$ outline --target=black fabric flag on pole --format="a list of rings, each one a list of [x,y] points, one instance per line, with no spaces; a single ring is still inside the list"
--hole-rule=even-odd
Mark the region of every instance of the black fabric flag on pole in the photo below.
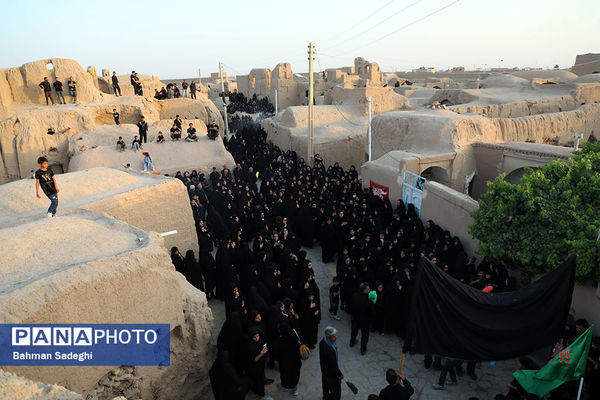
[[[571,256],[567,261],[535,282],[514,292],[496,293],[486,293],[465,285],[441,270],[424,257],[420,259],[417,277],[413,292],[404,351],[413,353],[432,354],[473,361],[503,360],[525,355],[553,343],[562,335],[571,302],[575,278],[576,256]]]

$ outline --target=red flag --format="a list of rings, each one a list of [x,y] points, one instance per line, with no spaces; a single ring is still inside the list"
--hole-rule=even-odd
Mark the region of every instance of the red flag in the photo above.
[[[389,195],[389,187],[387,186],[381,185],[375,182],[371,181],[370,182],[370,187],[372,191],[373,194],[378,196],[383,199],[387,199]]]

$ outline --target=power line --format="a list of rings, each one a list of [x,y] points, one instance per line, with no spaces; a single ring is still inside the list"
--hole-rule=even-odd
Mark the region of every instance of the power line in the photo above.
[[[390,19],[405,11],[410,8],[423,1],[424,0],[418,0],[405,7],[395,13],[392,14],[365,30],[357,33],[351,36],[346,38],[340,42],[333,46],[329,46],[327,48],[336,47],[345,43],[359,36],[361,36],[380,26],[382,24],[386,22]]]
[[[385,4],[381,7],[358,22],[353,25],[348,29],[344,31],[337,35],[335,36],[337,37],[341,36],[348,32],[352,30],[359,25],[366,21],[377,13],[385,8],[393,2],[396,0],[391,0]],[[337,45],[333,45],[329,46],[324,46],[324,48],[329,48],[334,47]]]
[[[222,62],[222,65],[226,67],[236,73],[236,74],[243,75],[243,74],[239,72],[239,71],[232,67]]]
[[[456,0],[426,15],[391,32],[376,39],[365,45],[362,45],[345,52],[338,54],[341,55],[347,54],[357,50],[363,48],[372,44],[395,34],[403,30],[436,14],[446,9],[459,2],[461,0]]]
[[[572,66],[577,66],[590,64],[600,62],[600,58],[597,59],[592,61],[591,61],[583,63],[575,64]]]

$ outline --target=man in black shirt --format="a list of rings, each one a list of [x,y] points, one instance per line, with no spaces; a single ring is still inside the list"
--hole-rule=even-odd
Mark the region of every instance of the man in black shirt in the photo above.
[[[120,114],[118,113],[116,109],[113,109],[113,113],[112,114],[116,125],[118,125],[120,124],[119,117],[120,119]]]
[[[353,294],[350,303],[351,325],[351,332],[350,347],[353,347],[357,342],[358,331],[360,330],[361,336],[360,350],[362,356],[366,353],[370,330],[374,313],[374,307],[372,301],[367,297],[370,290],[368,283],[364,282],[360,284],[360,291]]]
[[[145,118],[142,114],[140,121],[137,124],[139,132],[140,140],[140,142],[147,143],[147,137],[148,125],[146,121],[145,122]]]
[[[207,126],[207,134],[210,140],[215,140],[219,135],[219,127],[214,120]]]
[[[188,141],[198,141],[198,138],[196,134],[196,129],[194,128],[192,123],[189,123],[189,127],[187,130],[188,135],[185,140]]]
[[[120,135],[116,144],[116,149],[120,151],[121,152],[125,151],[126,144],[121,136]]]
[[[186,80],[184,80],[182,84],[183,96],[183,97],[187,98],[188,96],[188,84]]]
[[[173,122],[181,131],[182,129],[182,121],[179,115],[176,115],[176,117]]]
[[[340,400],[341,396],[341,381],[344,377],[339,368],[338,361],[337,332],[335,328],[331,327],[327,327],[324,332],[326,336],[319,342],[319,358],[322,377],[322,382],[323,400]]]
[[[141,83],[137,73],[134,73],[135,85],[135,94],[141,96],[143,96],[143,91]]]
[[[173,141],[175,140],[179,140],[181,137],[181,130],[177,125],[175,122],[170,130],[171,137]]]
[[[41,187],[45,195],[50,199],[51,203],[47,213],[47,217],[55,217],[58,204],[58,197],[57,195],[59,191],[52,170],[48,170],[48,160],[44,157],[40,157],[37,159],[40,169],[35,172],[36,186],[36,197],[40,199],[39,188]]]
[[[57,94],[57,97],[59,101],[59,103],[63,104],[67,104],[66,103],[63,93],[63,86],[62,82],[60,82],[58,78],[55,78],[55,83],[54,81],[53,85]]]
[[[135,152],[140,149],[142,148],[142,143],[140,139],[139,139],[137,135],[135,135],[134,138],[133,142],[132,140],[132,145],[131,147],[134,151]]]
[[[44,77],[43,80],[38,86],[44,90],[45,100],[46,100],[46,104],[49,105],[48,100],[50,100],[54,105],[53,97],[52,99],[51,92],[51,87],[47,77]]]
[[[76,103],[77,94],[76,81],[74,81],[73,77],[70,77],[68,82],[67,83],[69,94],[73,99],[73,103]]]
[[[406,378],[402,371],[399,376],[393,369],[388,369],[386,373],[386,379],[389,384],[387,387],[381,390],[379,396],[379,400],[408,400],[414,393],[414,389]],[[402,381],[402,385],[400,385],[400,381]]]
[[[137,94],[137,85],[136,80],[135,71],[132,71],[131,75],[130,76],[130,82],[134,90],[134,94],[138,95]]]
[[[112,85],[114,93],[116,96],[121,96],[121,92],[120,87],[118,81],[118,77],[116,76],[116,72],[113,71],[113,74],[111,78],[112,80]],[[118,95],[117,94],[118,91]]]
[[[196,92],[197,88],[195,82],[196,81],[192,81],[189,88],[190,90],[190,96],[192,99],[196,99]]]

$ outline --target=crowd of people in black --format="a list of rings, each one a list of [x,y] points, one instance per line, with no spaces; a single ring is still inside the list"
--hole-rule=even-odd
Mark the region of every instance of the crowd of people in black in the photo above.
[[[326,168],[318,154],[311,165],[291,151],[283,151],[267,141],[265,131],[249,124],[224,143],[238,164],[233,170],[214,168],[208,176],[194,171],[175,175],[187,186],[198,234],[199,258],[190,249],[183,257],[176,248],[172,248],[172,259],[177,270],[210,298],[218,298],[225,302],[226,318],[218,337],[218,356],[210,371],[211,382],[216,399],[243,399],[249,390],[265,396],[264,387],[273,381],[265,375],[265,364],[273,368],[277,362],[283,387],[297,395],[301,366],[301,344],[313,350],[318,342],[318,326],[324,317],[321,307],[321,296],[329,297],[329,318],[337,319],[338,308],[351,315],[352,326],[349,346],[355,346],[360,331],[360,353],[367,353],[369,335],[374,332],[404,336],[409,308],[409,298],[420,255],[424,255],[440,268],[463,282],[486,292],[513,291],[516,282],[509,275],[505,265],[485,259],[479,263],[465,252],[460,240],[431,220],[423,224],[412,205],[399,200],[395,206],[361,185],[356,168],[345,170],[336,163]],[[337,361],[337,337],[328,326],[329,333],[319,343],[324,399],[340,399],[342,374]],[[336,276],[324,292],[316,282],[312,263],[303,247],[310,248],[317,242],[321,245],[322,262],[336,262]],[[388,380],[392,393],[394,385],[409,389],[410,382],[392,371]],[[335,363],[324,361],[323,353],[335,350]],[[403,389],[404,397],[386,397],[383,390],[380,398],[409,398],[413,391]],[[472,362],[466,366],[472,379],[477,379]],[[446,372],[454,373],[459,365],[453,364]],[[426,366],[433,365],[430,357],[425,360]],[[438,359],[433,366],[443,369]]]
[[[198,87],[195,81],[187,82],[187,80],[183,80],[181,84],[181,90],[176,83],[171,83],[167,84],[166,88],[162,86],[161,90],[155,89],[154,98],[159,100],[179,98],[188,98],[197,99],[196,91],[198,91]]]
[[[244,112],[250,114],[261,113],[270,115],[274,113],[275,109],[273,105],[269,101],[267,97],[261,98],[259,99],[255,94],[248,100],[243,93],[235,92],[226,92],[225,95],[229,100],[227,108],[228,108],[228,112],[232,114],[236,112]]]

